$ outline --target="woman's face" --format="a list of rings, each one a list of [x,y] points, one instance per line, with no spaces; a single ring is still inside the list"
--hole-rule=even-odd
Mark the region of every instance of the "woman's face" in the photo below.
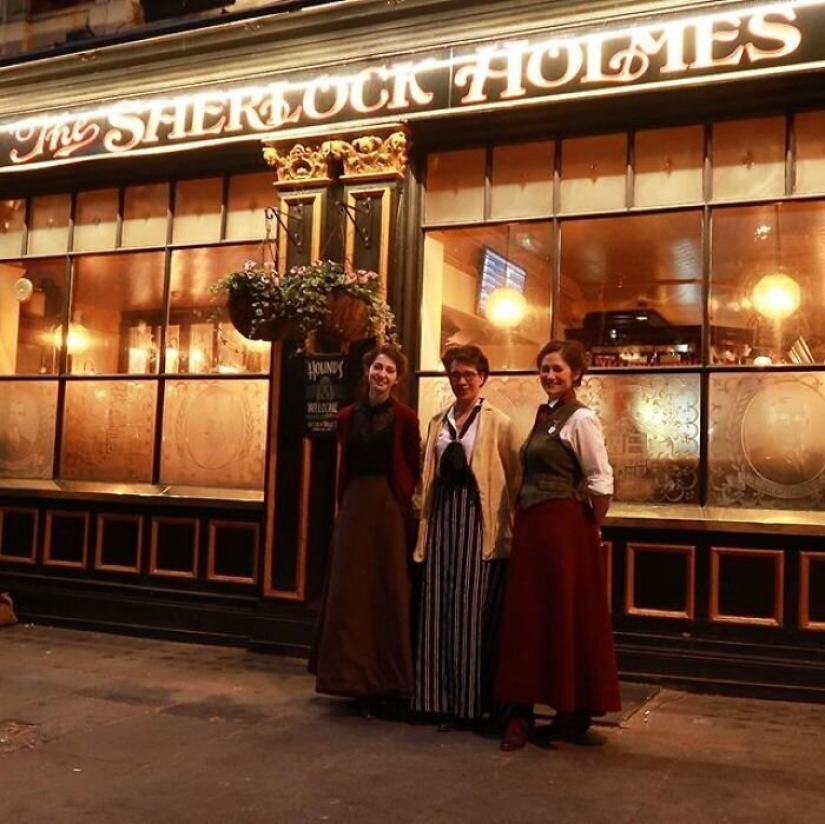
[[[548,354],[543,358],[539,370],[540,382],[550,401],[554,401],[560,398],[573,387],[575,382],[579,377],[578,372],[574,372],[562,357],[560,352],[553,352]]]
[[[458,401],[471,402],[477,398],[484,382],[483,378],[474,365],[456,360],[451,363],[447,373],[452,391]]]
[[[388,396],[398,382],[398,372],[397,367],[392,359],[383,354],[379,354],[368,368],[367,373],[368,384],[371,392],[380,397]]]

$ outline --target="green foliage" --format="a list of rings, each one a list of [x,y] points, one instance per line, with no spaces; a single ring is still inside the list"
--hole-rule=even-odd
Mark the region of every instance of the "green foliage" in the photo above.
[[[396,339],[394,315],[385,299],[380,276],[374,271],[346,269],[342,263],[326,260],[317,260],[306,266],[298,266],[279,276],[270,268],[248,261],[242,271],[230,273],[211,286],[211,292],[251,300],[253,316],[253,331],[259,325],[276,318],[288,318],[299,334],[305,337],[311,332],[324,328],[328,315],[330,297],[342,293],[365,302],[369,308],[368,336],[391,342]]]

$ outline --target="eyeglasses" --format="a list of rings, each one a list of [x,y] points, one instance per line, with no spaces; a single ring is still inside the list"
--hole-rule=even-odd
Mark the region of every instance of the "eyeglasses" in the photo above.
[[[469,383],[478,378],[480,373],[473,371],[452,371],[447,374],[450,381],[456,383],[462,381]]]

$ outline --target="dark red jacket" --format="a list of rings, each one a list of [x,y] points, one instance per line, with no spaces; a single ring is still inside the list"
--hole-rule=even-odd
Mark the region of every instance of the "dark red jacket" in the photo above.
[[[410,511],[412,504],[412,498],[421,473],[421,451],[419,419],[411,408],[394,399],[393,409],[394,417],[391,473],[388,480],[392,491],[403,511]],[[337,420],[338,440],[341,445],[338,473],[337,496],[339,505],[351,477],[346,444],[355,406],[349,405],[338,412]]]

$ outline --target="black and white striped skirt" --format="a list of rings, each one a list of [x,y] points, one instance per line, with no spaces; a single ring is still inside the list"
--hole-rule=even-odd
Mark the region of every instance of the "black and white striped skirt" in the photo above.
[[[413,707],[416,711],[469,719],[476,719],[493,708],[493,678],[495,670],[496,641],[504,583],[505,561],[483,561],[482,556],[483,529],[477,486],[447,490],[437,482],[429,521],[419,617],[415,688]]]

